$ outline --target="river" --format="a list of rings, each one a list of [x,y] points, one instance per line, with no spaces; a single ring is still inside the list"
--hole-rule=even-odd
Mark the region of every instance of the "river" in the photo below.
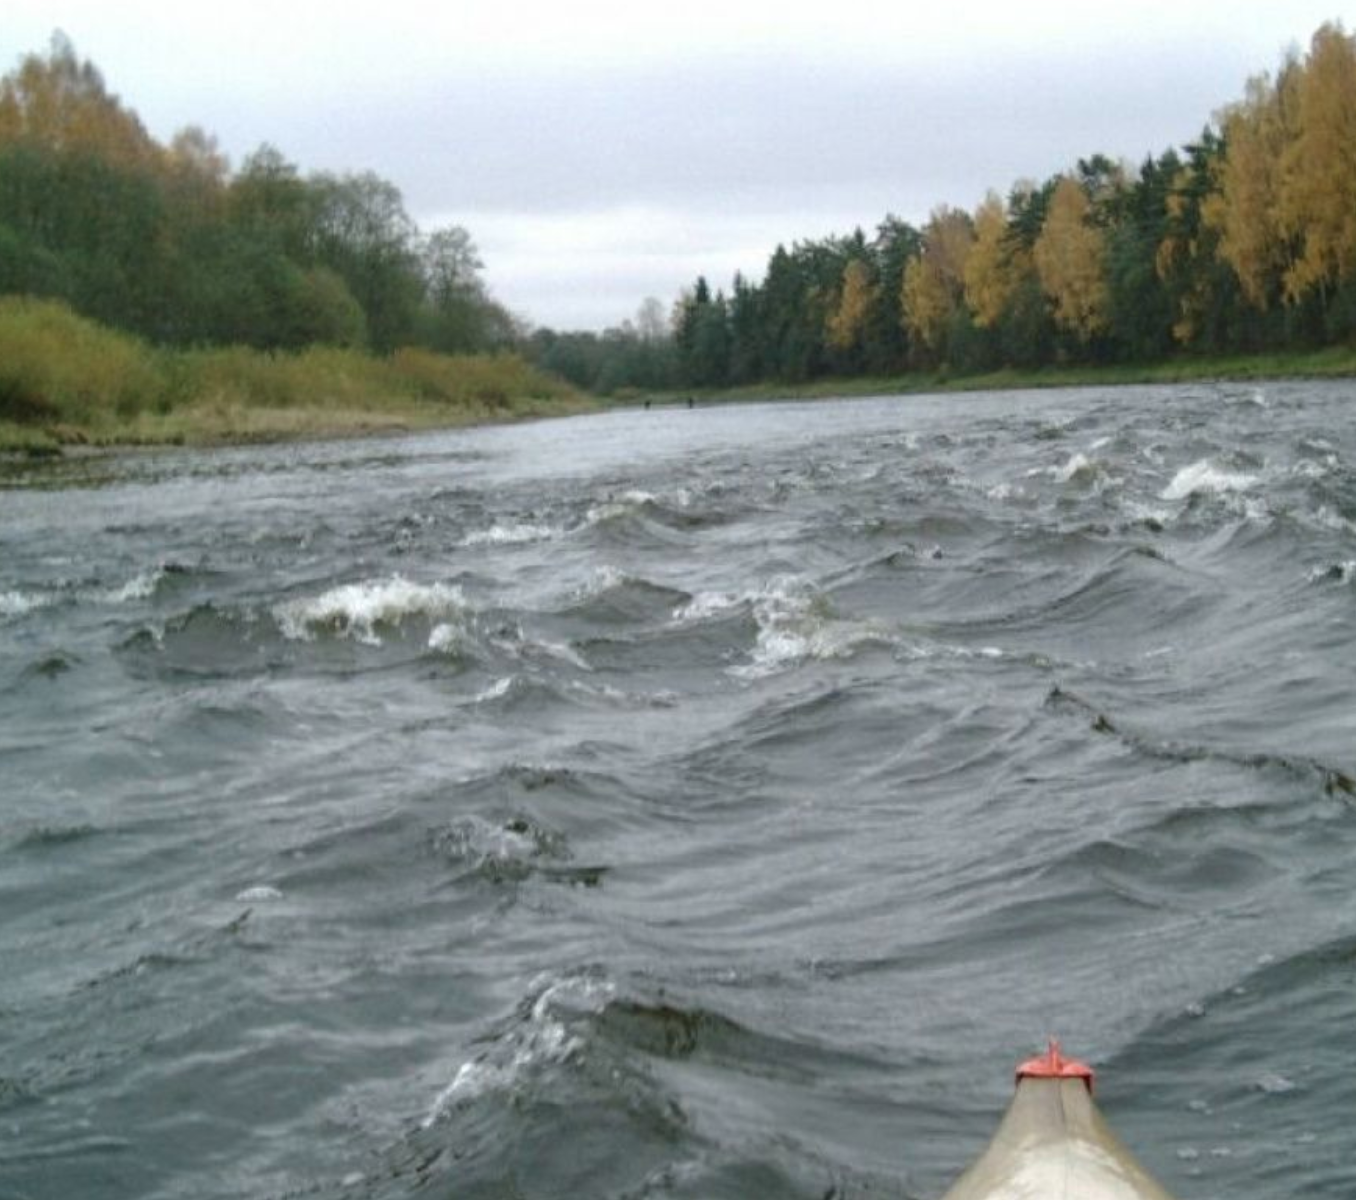
[[[111,455],[2,468],[0,499],[0,1197],[246,1197],[935,1198],[983,1146],[1010,1095],[1012,1066],[1055,1034],[1099,1070],[1098,1098],[1121,1137],[1180,1200],[1350,1199],[1356,1192],[1356,674],[1356,383],[1329,382],[1102,389],[623,411],[560,421],[361,442]]]

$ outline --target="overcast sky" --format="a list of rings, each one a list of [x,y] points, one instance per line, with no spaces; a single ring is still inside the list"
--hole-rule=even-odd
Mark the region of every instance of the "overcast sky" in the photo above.
[[[303,170],[373,170],[400,186],[411,214],[425,230],[455,222],[472,232],[493,294],[534,325],[598,329],[630,318],[647,295],[668,303],[700,273],[725,288],[736,269],[757,280],[775,244],[874,227],[888,212],[920,224],[939,202],[973,209],[990,187],[1004,192],[1019,178],[1044,179],[1094,152],[1137,161],[1193,138],[1219,107],[1240,97],[1248,75],[1274,70],[1288,47],[1304,47],[1322,21],[1344,18],[1334,0],[1124,0],[1116,6],[1043,0],[814,0],[461,0],[357,4],[273,1],[2,0],[0,69],[7,70],[62,29],[161,141],[189,123],[213,132],[235,164],[262,142],[271,142]]]

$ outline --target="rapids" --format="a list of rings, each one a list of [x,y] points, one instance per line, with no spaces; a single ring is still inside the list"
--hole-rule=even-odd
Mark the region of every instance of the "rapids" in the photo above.
[[[1356,1021],[1356,385],[1344,382],[1136,388],[625,411],[563,421],[368,442],[99,456],[0,470],[0,1195],[18,1198],[183,1197],[938,1197],[986,1141],[1011,1093],[1011,1066],[1053,1034],[1099,1069],[1099,1104],[1134,1154],[1181,1200],[1355,1196]]]

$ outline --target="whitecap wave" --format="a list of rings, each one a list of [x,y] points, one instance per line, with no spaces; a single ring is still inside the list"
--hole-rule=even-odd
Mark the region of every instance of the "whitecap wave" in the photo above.
[[[1312,569],[1308,576],[1308,583],[1330,582],[1346,585],[1351,584],[1356,577],[1356,559],[1346,561]]]
[[[756,639],[748,661],[729,669],[729,673],[739,678],[756,679],[775,674],[806,661],[846,657],[869,643],[889,644],[894,640],[878,624],[841,618],[834,614],[825,598],[803,583],[783,577],[754,592],[739,595],[717,592],[699,593],[675,612],[675,619],[685,622],[705,620],[747,604],[758,628]]]
[[[157,588],[167,574],[166,568],[162,565],[138,574],[120,587],[110,589],[102,595],[105,601],[112,604],[128,603],[133,601],[149,599],[153,597]]]
[[[1173,514],[1169,510],[1142,503],[1132,499],[1125,502],[1123,510],[1126,517],[1131,521],[1166,526],[1172,522]]]
[[[1323,528],[1341,533],[1356,533],[1356,523],[1345,517],[1329,505],[1322,505],[1313,515],[1314,522]]]
[[[1335,455],[1331,455],[1320,461],[1310,458],[1301,459],[1292,466],[1289,473],[1293,477],[1306,480],[1320,480],[1331,474],[1333,470],[1339,466],[1339,461]]]
[[[554,641],[546,639],[533,639],[525,643],[525,650],[542,654],[549,658],[566,663],[580,670],[592,671],[593,667],[583,655],[568,643]]]
[[[463,638],[462,631],[455,626],[446,622],[437,624],[430,632],[428,642],[428,648],[432,651],[440,653],[451,653],[459,648]]]
[[[1074,452],[1066,463],[1049,469],[1050,477],[1059,482],[1069,482],[1077,477],[1085,477],[1096,473],[1097,468],[1095,463],[1084,454],[1080,452]]]
[[[505,676],[497,679],[490,685],[476,693],[471,700],[471,704],[479,704],[491,702],[504,697],[512,690],[515,679],[511,676]]]
[[[1177,501],[1186,499],[1196,492],[1223,495],[1246,491],[1254,487],[1259,481],[1258,476],[1225,470],[1216,466],[1209,459],[1203,459],[1180,469],[1160,494],[1160,500]]]
[[[551,540],[560,536],[562,531],[555,527],[525,522],[494,523],[490,528],[469,533],[462,541],[463,547],[470,548],[490,546],[511,546]]]
[[[604,564],[594,569],[586,582],[575,588],[571,594],[573,599],[581,602],[597,598],[612,590],[622,588],[634,583],[643,582],[613,564]]]
[[[623,690],[606,684],[590,684],[580,680],[570,680],[567,685],[568,691],[589,701],[596,701],[631,712],[643,709],[675,708],[681,700],[676,692],[664,689],[651,693],[641,693]]]
[[[634,513],[649,505],[658,503],[658,496],[645,490],[633,488],[624,491],[597,504],[593,505],[587,510],[585,521],[586,525],[595,525]]]
[[[236,901],[250,903],[272,902],[283,898],[283,893],[276,887],[269,885],[256,885],[244,889],[235,896]]]
[[[1103,487],[1121,482],[1111,474],[1108,462],[1080,451],[1074,451],[1064,463],[1030,469],[1026,473],[1027,478],[1046,477],[1058,483],[1092,487],[1100,491]],[[1094,450],[1104,443],[1105,439],[1090,448]]]
[[[1013,655],[1000,647],[989,645],[974,647],[942,642],[901,642],[896,649],[897,654],[910,661],[947,660],[970,661],[998,661],[1011,659]],[[1028,655],[1028,661],[1043,665],[1049,663],[1043,655]]]
[[[460,588],[439,583],[421,584],[398,575],[386,580],[370,581],[341,585],[313,598],[288,601],[276,606],[273,612],[283,635],[291,640],[312,641],[318,633],[327,631],[371,645],[381,645],[378,629],[384,626],[397,627],[407,618],[419,616],[432,620],[459,618],[466,612],[468,605]],[[439,635],[440,642],[449,643],[451,632]]]
[[[43,607],[50,602],[50,598],[12,590],[0,592],[0,618],[9,618],[22,616],[36,609]]]
[[[523,1075],[543,1067],[568,1061],[583,1048],[583,1039],[570,1028],[579,1017],[599,1013],[616,993],[611,982],[584,975],[534,980],[533,990],[538,992],[523,1020],[483,1053],[461,1064],[452,1080],[437,1097],[422,1125],[429,1128],[450,1110],[488,1092],[510,1089]]]
[[[699,592],[673,612],[674,619],[681,623],[702,621],[729,611],[739,606],[746,598],[734,593],[711,591]]]

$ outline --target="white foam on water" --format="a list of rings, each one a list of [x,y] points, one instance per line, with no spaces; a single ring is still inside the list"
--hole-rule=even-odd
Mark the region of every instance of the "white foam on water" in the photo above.
[[[573,594],[575,600],[587,600],[595,598],[611,590],[623,587],[630,583],[637,582],[630,574],[612,564],[605,564],[594,569],[588,581],[576,589]]]
[[[468,548],[488,546],[511,546],[551,540],[561,536],[562,531],[554,527],[523,522],[494,523],[489,529],[472,532],[463,539],[462,546]]]
[[[1317,480],[1326,477],[1339,464],[1335,456],[1329,456],[1326,460],[1321,462],[1310,458],[1302,459],[1295,463],[1290,469],[1290,473],[1293,477],[1310,480]]]
[[[1086,474],[1092,473],[1096,468],[1094,462],[1081,452],[1075,452],[1063,466],[1049,468],[1048,471],[1052,478],[1059,482],[1068,482],[1081,473]]]
[[[283,893],[277,888],[270,885],[255,885],[242,890],[235,897],[236,902],[257,903],[273,901],[282,899]]]
[[[952,643],[938,642],[897,642],[895,653],[910,661],[949,660],[973,661],[982,660],[993,661],[1008,660],[1013,655],[997,646],[970,647]]]
[[[150,570],[140,573],[120,587],[111,589],[103,594],[103,599],[110,604],[118,604],[151,598],[160,582],[165,578],[166,572],[164,566],[158,566]]]
[[[472,699],[472,704],[481,704],[501,698],[508,694],[513,684],[513,677],[507,676],[498,679],[493,683],[476,694]]]
[[[312,641],[318,632],[328,630],[370,645],[380,645],[379,626],[397,626],[406,618],[417,616],[433,619],[459,617],[467,611],[468,605],[460,588],[442,584],[421,584],[397,575],[388,579],[341,585],[313,598],[288,601],[276,606],[273,611],[283,635],[291,640]]]
[[[1124,511],[1127,518],[1133,521],[1148,522],[1155,522],[1166,527],[1173,519],[1174,514],[1165,508],[1159,508],[1148,505],[1136,500],[1127,500],[1124,504]]]
[[[1259,481],[1257,476],[1218,468],[1209,459],[1203,459],[1180,469],[1160,494],[1160,500],[1177,501],[1183,500],[1198,492],[1222,495],[1244,492],[1255,486]]]
[[[1344,517],[1330,506],[1323,505],[1313,515],[1314,520],[1319,526],[1336,532],[1351,533],[1356,533],[1356,523]]]
[[[553,641],[542,639],[529,642],[530,646],[546,654],[547,656],[569,664],[581,670],[592,671],[593,667],[583,656],[567,643]]]
[[[833,616],[824,599],[794,579],[782,577],[752,592],[739,593],[716,591],[699,592],[672,613],[678,623],[694,623],[723,615],[747,605],[759,629],[749,662],[730,668],[728,673],[739,678],[756,679],[785,670],[807,660],[825,660],[844,657],[870,643],[889,644],[896,640],[876,623],[847,620]]]
[[[846,620],[833,616],[824,599],[792,579],[775,580],[751,598],[753,614],[758,626],[757,638],[748,662],[730,669],[729,673],[739,678],[756,679],[778,673],[807,661],[846,657],[862,646],[873,643],[884,644],[893,640],[875,623]]]
[[[636,512],[646,505],[659,502],[657,496],[645,490],[632,488],[626,490],[615,496],[591,506],[586,512],[585,525],[594,525]]]
[[[424,1127],[428,1128],[445,1112],[459,1102],[465,1101],[487,1092],[505,1087],[511,1082],[513,1072],[510,1066],[501,1066],[481,1060],[471,1060],[462,1064],[451,1082],[436,1099],[432,1109],[423,1122]]]
[[[1309,583],[1328,582],[1336,582],[1348,586],[1356,577],[1356,560],[1348,560],[1331,566],[1313,568],[1309,573],[1307,578]]]
[[[1026,478],[1045,477],[1062,484],[1075,483],[1094,486],[1100,491],[1104,487],[1122,482],[1109,473],[1108,465],[1104,460],[1092,457],[1081,451],[1074,451],[1065,462],[1049,466],[1032,468],[1026,471]],[[1095,451],[1100,442],[1089,448]]]
[[[483,1054],[461,1064],[448,1086],[439,1094],[422,1124],[430,1128],[446,1111],[490,1092],[508,1090],[525,1072],[550,1064],[565,1062],[582,1049],[583,1041],[569,1030],[568,1019],[601,1011],[616,991],[609,982],[572,975],[549,982],[534,1001],[525,1021]]]
[[[605,684],[591,684],[578,680],[569,680],[567,686],[570,691],[592,700],[599,700],[634,713],[639,709],[670,708],[677,707],[681,699],[676,692],[663,689],[650,693],[640,693],[628,691]]]
[[[462,641],[462,633],[457,627],[448,623],[440,623],[431,630],[428,639],[428,648],[434,652],[447,653],[454,651],[459,647]]]
[[[529,828],[489,820],[473,815],[460,822],[440,837],[440,843],[444,848],[453,850],[458,857],[463,857],[478,863],[508,864],[525,862],[541,854],[542,846]]]
[[[0,593],[0,618],[6,618],[22,616],[49,603],[50,599],[27,593],[12,590]]]
[[[641,581],[613,564],[606,563],[595,567],[583,581],[574,583],[564,590],[548,598],[547,603],[562,601],[571,604],[580,604],[589,602],[615,589],[619,589]]]
[[[698,622],[727,612],[739,606],[746,598],[734,593],[713,591],[698,593],[674,611],[673,618],[681,623]]]

